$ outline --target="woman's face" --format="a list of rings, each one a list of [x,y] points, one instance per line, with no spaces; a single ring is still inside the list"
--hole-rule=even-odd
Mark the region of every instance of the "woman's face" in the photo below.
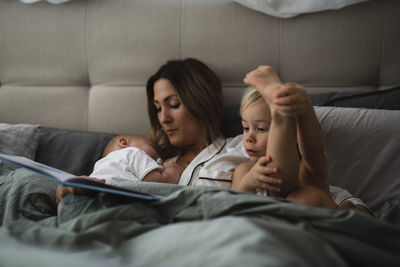
[[[176,90],[168,79],[160,79],[154,83],[154,104],[157,111],[159,121],[171,144],[176,147],[191,149],[200,149],[204,148],[205,134],[200,125],[187,110],[183,104]]]

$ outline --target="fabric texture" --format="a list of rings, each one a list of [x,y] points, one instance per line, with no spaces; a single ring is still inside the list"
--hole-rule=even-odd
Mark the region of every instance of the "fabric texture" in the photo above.
[[[399,211],[398,202],[392,202],[385,212],[384,218],[392,221],[376,218],[354,210],[337,211],[307,207],[276,198],[262,198],[255,195],[207,187],[184,187],[176,185],[151,183],[125,183],[133,189],[165,196],[163,200],[149,203],[102,194],[93,196],[85,195],[68,195],[55,210],[54,191],[46,194],[46,190],[55,190],[54,185],[44,178],[19,170],[8,170],[2,177],[3,184],[0,188],[0,211],[2,227],[8,233],[0,236],[12,242],[0,242],[0,259],[12,266],[28,253],[30,266],[43,266],[57,256],[59,266],[71,266],[71,257],[83,267],[102,258],[104,264],[114,260],[112,266],[247,266],[370,266],[399,266],[400,260],[398,253],[400,246],[398,239],[400,232],[399,222],[394,215]],[[10,244],[14,249],[18,245],[25,247],[21,255],[21,250],[10,249]],[[35,180],[39,186],[33,186],[25,180]],[[6,190],[14,194],[8,195]]]
[[[111,152],[105,157],[96,162],[93,172],[88,176],[105,179],[106,184],[119,185],[123,181],[141,181],[150,172],[154,170],[162,170],[162,166],[157,164],[158,163],[143,151],[135,147],[128,147],[117,150]]]
[[[400,158],[398,154],[400,150],[400,126],[399,122],[400,114],[400,110],[382,110],[355,108],[315,107],[325,139],[325,149],[328,153],[330,165],[328,177],[330,184],[345,188],[353,195],[360,198],[375,212],[379,211],[386,202],[400,195],[400,180],[398,175],[400,172]]]
[[[357,198],[356,198],[346,190],[342,188],[335,186],[330,185],[329,187],[331,195],[333,200],[338,206],[344,202],[345,201],[350,201],[355,205],[359,205],[363,206],[368,209],[370,209],[368,207],[361,199]]]
[[[46,1],[53,4],[61,4],[72,0],[19,0],[22,2],[28,4],[30,4],[42,1]]]
[[[0,153],[22,156],[26,157],[30,159],[34,159],[39,140],[39,125],[21,124],[12,124],[0,123]]]
[[[190,163],[185,169],[181,175],[179,182],[180,185],[193,186],[212,186],[220,188],[230,188],[231,186],[233,172],[238,164],[249,161],[249,159],[244,150],[242,143],[242,136],[235,136],[237,137],[224,139],[220,138],[199,153]]]
[[[393,88],[391,89],[383,90],[367,92],[335,92],[327,93],[311,94],[309,95],[310,99],[314,105],[319,106],[351,107],[355,107],[373,109],[400,110],[400,88]]]
[[[264,13],[273,16],[281,18],[291,18],[297,16],[301,14],[317,12],[325,10],[340,9],[347,6],[366,1],[368,0],[300,0],[302,1],[294,0],[234,0],[237,2],[247,7]]]

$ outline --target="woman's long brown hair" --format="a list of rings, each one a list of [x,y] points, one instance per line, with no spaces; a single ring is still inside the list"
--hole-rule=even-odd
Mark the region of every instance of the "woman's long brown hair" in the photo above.
[[[169,80],[177,92],[183,104],[188,111],[198,122],[205,131],[205,143],[210,144],[221,136],[220,125],[223,113],[223,109],[222,86],[218,77],[207,65],[196,59],[190,58],[182,60],[172,60],[161,66],[159,70],[149,78],[146,86],[148,115],[151,123],[150,136],[161,158],[166,159],[179,154],[182,148],[173,147],[170,143],[158,119],[157,111],[154,105],[154,83],[160,79],[165,79]]]

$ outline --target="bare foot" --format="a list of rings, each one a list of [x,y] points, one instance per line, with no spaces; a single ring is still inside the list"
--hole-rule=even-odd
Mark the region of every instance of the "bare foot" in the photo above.
[[[244,79],[244,83],[254,87],[258,90],[268,104],[271,104],[275,92],[281,88],[282,84],[276,72],[272,67],[268,66],[259,66],[258,68],[248,73],[247,74]]]

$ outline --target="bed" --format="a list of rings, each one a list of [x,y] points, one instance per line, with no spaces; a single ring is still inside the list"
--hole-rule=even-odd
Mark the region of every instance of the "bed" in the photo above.
[[[147,79],[167,59],[192,57],[199,58],[214,69],[222,81],[226,108],[222,129],[226,136],[234,136],[241,133],[238,105],[244,86],[241,80],[245,73],[262,63],[275,67],[284,81],[295,81],[305,86],[319,118],[330,162],[329,177],[330,183],[344,188],[364,201],[373,212],[372,216],[353,210],[336,211],[307,207],[278,198],[267,198],[242,192],[210,187],[190,187],[153,183],[124,183],[127,188],[164,196],[160,201],[141,201],[109,194],[69,195],[57,206],[55,202],[56,183],[29,171],[0,161],[0,266],[329,266],[400,266],[400,156],[400,110],[400,24],[398,19],[400,3],[394,0],[368,1],[340,9],[304,14],[288,19],[276,18],[247,8],[233,1],[162,0],[74,0],[57,5],[46,2],[27,4],[14,0],[0,0],[0,152],[20,155],[77,175],[88,175],[101,155],[105,144],[118,133],[148,134],[144,85]]]

